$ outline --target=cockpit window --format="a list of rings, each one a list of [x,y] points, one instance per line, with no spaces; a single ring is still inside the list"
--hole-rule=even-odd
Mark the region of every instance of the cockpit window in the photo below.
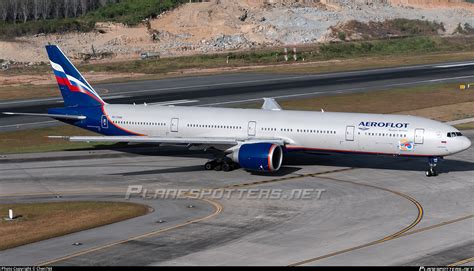
[[[451,137],[462,136],[462,133],[460,132],[449,132],[448,134],[447,132],[447,137]]]

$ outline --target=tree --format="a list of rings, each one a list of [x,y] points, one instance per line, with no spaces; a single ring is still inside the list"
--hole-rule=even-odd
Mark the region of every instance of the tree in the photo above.
[[[41,0],[41,15],[43,20],[45,20],[50,17],[49,16],[51,12],[51,0]]]
[[[38,0],[33,0],[33,18],[36,22],[40,17],[40,1]]]
[[[62,6],[61,4],[62,0],[53,0],[54,11],[53,18],[58,19],[61,17],[61,10]]]
[[[77,17],[78,15],[79,4],[79,0],[72,0],[71,7],[72,9],[72,13],[74,17]]]
[[[8,2],[6,1],[0,1],[0,16],[1,20],[6,21],[8,17]]]
[[[28,19],[30,11],[29,6],[30,8],[30,1],[28,0],[21,0],[20,4],[21,14],[23,18],[23,23],[27,23],[26,22]]]
[[[82,15],[85,15],[88,10],[88,0],[80,0],[81,5],[81,9]]]
[[[9,0],[10,7],[11,13],[11,18],[14,24],[16,23],[16,21],[18,13],[18,1],[16,0]]]
[[[70,4],[70,0],[64,0],[63,3],[63,14],[64,18],[68,18],[70,5],[68,4]]]

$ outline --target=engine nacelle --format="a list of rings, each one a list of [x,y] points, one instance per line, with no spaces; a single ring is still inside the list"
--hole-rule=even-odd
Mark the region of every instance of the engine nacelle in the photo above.
[[[241,145],[239,149],[234,151],[232,154],[232,160],[237,163],[243,168],[248,170],[263,171],[277,171],[281,166],[283,158],[283,152],[282,147],[276,144],[268,143],[250,143]]]

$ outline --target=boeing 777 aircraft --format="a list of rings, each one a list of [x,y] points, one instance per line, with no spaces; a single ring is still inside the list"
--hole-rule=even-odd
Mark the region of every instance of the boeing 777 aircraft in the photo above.
[[[283,156],[290,151],[300,151],[348,153],[419,157],[427,158],[429,166],[425,176],[436,176],[435,166],[440,158],[463,151],[470,147],[471,142],[456,129],[443,123],[419,117],[399,115],[348,113],[297,111],[284,110],[272,99],[265,99],[261,109],[242,109],[195,107],[108,104],[103,100],[58,47],[54,45],[47,45],[46,49],[66,107],[49,109],[48,114],[18,113],[4,112],[6,114],[47,116],[78,127],[102,134],[102,136],[82,136],[60,137],[76,142],[112,142],[176,144],[213,151],[215,159],[206,163],[204,168],[228,171],[233,169],[236,164],[245,169],[259,171],[276,171],[281,168]]]

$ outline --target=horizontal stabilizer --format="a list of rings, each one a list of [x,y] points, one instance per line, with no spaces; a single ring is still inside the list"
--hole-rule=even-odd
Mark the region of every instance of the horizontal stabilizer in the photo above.
[[[25,113],[7,112],[1,112],[6,115],[11,115],[30,116],[36,116],[49,117],[57,119],[76,120],[81,120],[86,119],[86,116],[72,115],[52,114],[31,113]]]

